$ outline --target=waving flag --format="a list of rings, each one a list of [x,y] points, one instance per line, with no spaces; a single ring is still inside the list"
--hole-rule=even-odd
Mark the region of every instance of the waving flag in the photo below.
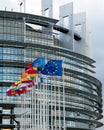
[[[52,60],[48,61],[47,65],[46,62],[46,61],[45,57],[40,57],[42,58],[38,58],[32,62],[29,62],[26,69],[22,72],[22,76],[21,76],[20,80],[12,84],[8,90],[7,91],[6,95],[9,96],[15,96],[20,95],[26,93],[31,91],[29,90],[31,90],[33,86],[37,86],[39,82],[40,83],[45,83],[43,82],[45,78],[44,79],[45,74],[47,78],[47,75],[52,76],[62,76],[62,60]]]
[[[46,75],[55,76],[62,76],[62,60],[50,60],[45,66],[42,72],[42,74]]]
[[[28,75],[26,70],[25,69],[22,73],[22,77],[26,78],[27,76]]]
[[[32,62],[29,62],[27,66],[28,68],[32,68]]]
[[[32,67],[35,68],[33,67],[38,68],[43,68],[45,66],[46,62],[46,61],[45,57],[42,57],[38,58],[32,62]]]

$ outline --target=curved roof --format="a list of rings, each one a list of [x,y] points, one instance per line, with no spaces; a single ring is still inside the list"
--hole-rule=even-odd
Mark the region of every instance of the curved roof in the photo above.
[[[34,24],[46,27],[50,26],[50,23],[52,27],[53,25],[53,29],[54,29],[63,33],[67,33],[70,31],[66,28],[62,27],[58,25],[55,24],[59,21],[59,20],[51,18],[38,15],[36,15],[25,13],[14,12],[8,11],[0,11],[0,18],[4,18],[5,16],[5,18],[14,19],[14,18],[20,20],[18,19],[23,19],[27,22],[25,23],[29,23]],[[74,39],[77,40],[81,40],[81,36],[75,32],[74,35]]]

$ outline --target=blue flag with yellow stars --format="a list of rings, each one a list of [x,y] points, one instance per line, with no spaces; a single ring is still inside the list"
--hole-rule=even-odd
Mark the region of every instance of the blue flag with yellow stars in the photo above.
[[[62,76],[62,60],[52,60],[48,61],[48,62],[45,66],[42,72],[42,74],[52,76]]]

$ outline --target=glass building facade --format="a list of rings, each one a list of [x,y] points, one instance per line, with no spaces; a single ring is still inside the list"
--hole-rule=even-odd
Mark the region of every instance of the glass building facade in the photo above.
[[[1,129],[8,127],[8,129],[17,129],[18,127],[15,119],[20,122],[20,129],[23,130],[74,130],[93,130],[98,127],[102,127],[102,123],[98,121],[102,118],[102,85],[100,81],[93,76],[94,72],[93,70],[95,61],[89,57],[85,54],[74,51],[74,49],[69,48],[78,42],[84,41],[82,36],[73,31],[72,35],[70,36],[69,29],[62,26],[57,25],[58,20],[51,18],[23,13],[12,12],[4,11],[0,11],[0,107],[2,118],[2,122],[0,125]],[[44,77],[43,83],[38,83],[38,85],[32,89],[30,93],[21,96],[15,97],[10,97],[6,96],[6,92],[12,83],[19,80],[23,71],[26,66],[28,62],[32,61],[39,57],[46,57],[47,61],[52,59],[59,60],[63,60],[63,76],[59,77],[59,76],[53,77],[55,76]],[[64,46],[65,36],[67,40],[68,35],[70,37],[72,38],[72,44],[70,39],[67,43],[68,47]],[[42,27],[40,29],[36,29],[33,25],[37,25]],[[15,116],[11,118],[14,113]],[[6,107],[7,103],[9,105]],[[55,30],[56,32],[52,31]]]

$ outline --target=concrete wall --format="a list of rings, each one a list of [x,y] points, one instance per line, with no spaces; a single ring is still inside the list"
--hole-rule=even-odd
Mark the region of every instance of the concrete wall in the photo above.
[[[70,30],[69,31],[67,34],[61,33],[60,32],[60,36],[61,46],[66,48],[70,50],[73,50],[73,40],[74,36],[73,29],[73,3],[70,3],[66,4],[62,6],[60,6],[59,14],[60,22],[60,26],[62,26]]]

